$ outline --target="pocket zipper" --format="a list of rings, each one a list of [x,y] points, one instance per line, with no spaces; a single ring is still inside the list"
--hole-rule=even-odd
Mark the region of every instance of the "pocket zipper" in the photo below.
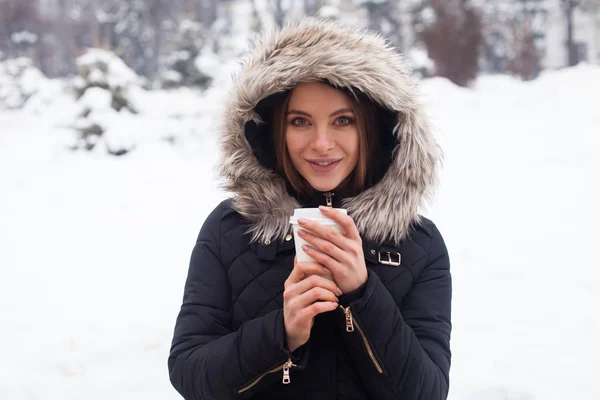
[[[350,306],[345,308],[342,305],[338,306],[343,310],[346,318],[346,332],[354,332],[355,326],[362,339],[365,346],[367,352],[372,362],[378,373],[382,374],[383,370],[381,366],[377,360],[375,356],[371,346],[368,341],[364,332],[360,326],[354,318],[350,310]]]
[[[282,384],[288,384],[291,382],[290,377],[290,368],[298,365],[292,363],[291,358],[287,358],[289,359],[283,364],[264,373],[247,385],[238,390],[238,394],[242,393],[249,390],[260,382],[266,375],[277,372],[282,369],[283,373]]]

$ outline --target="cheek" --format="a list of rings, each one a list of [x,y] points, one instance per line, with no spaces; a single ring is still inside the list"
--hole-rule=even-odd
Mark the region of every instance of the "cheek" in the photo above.
[[[286,146],[290,155],[292,159],[297,158],[302,150],[305,146],[302,139],[301,135],[289,134],[287,132],[285,138],[286,142]]]
[[[356,163],[357,163],[359,158],[360,144],[360,140],[358,131],[354,131],[351,138],[348,138],[346,148],[347,155]]]

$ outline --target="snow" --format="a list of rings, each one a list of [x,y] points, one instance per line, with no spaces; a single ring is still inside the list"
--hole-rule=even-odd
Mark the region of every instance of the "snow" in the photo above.
[[[329,5],[322,6],[318,13],[321,18],[335,18],[339,17],[340,13],[340,11],[338,7]]]
[[[0,391],[2,399],[180,399],[169,383],[166,363],[174,324],[181,300],[190,254],[205,216],[227,195],[217,190],[213,168],[218,155],[214,128],[224,91],[215,85],[203,95],[189,90],[150,92],[139,90],[135,95],[141,114],[120,113],[108,121],[107,143],[122,146],[136,145],[135,150],[122,157],[107,156],[105,149],[73,152],[67,148],[74,134],[66,128],[76,104],[57,84],[53,104],[38,103],[35,114],[30,109],[0,111],[0,244],[0,313],[4,327],[0,333]],[[600,91],[600,67],[582,66],[544,74],[537,80],[526,83],[502,76],[481,77],[471,89],[459,88],[440,78],[423,81],[424,101],[446,155],[438,196],[425,214],[434,219],[446,239],[451,256],[454,285],[451,387],[450,400],[598,400],[600,391],[595,378],[600,351],[600,318],[594,306],[600,303],[600,271],[595,248],[600,215],[599,160],[600,129],[597,108],[588,95]]]
[[[34,67],[31,59],[23,57],[0,62],[0,109],[7,108],[11,109],[16,108],[21,108],[29,98],[48,85],[47,80],[43,74],[38,69]]]
[[[12,34],[11,37],[12,42],[16,44],[26,43],[29,44],[34,44],[38,41],[38,36],[35,34],[28,31],[20,31],[22,32],[17,32]]]
[[[435,70],[435,65],[432,59],[430,59],[426,50],[421,48],[413,47],[407,52],[407,57],[413,70],[418,70],[430,74]]]
[[[218,76],[222,67],[222,63],[217,55],[205,46],[199,56],[194,60],[194,64],[198,70],[212,77],[214,76]]]
[[[85,110],[104,111],[108,110],[112,110],[112,93],[108,90],[97,87],[91,87],[86,90],[82,96],[77,102],[81,110],[77,114],[81,114]]]
[[[375,4],[382,4],[387,2],[389,0],[354,0],[353,2],[358,5],[362,5],[370,3]]]
[[[126,88],[133,85],[142,85],[143,81],[132,69],[128,67],[122,59],[110,52],[102,49],[88,49],[85,54],[77,58],[76,62],[80,70],[87,70],[89,75],[86,77],[88,82],[98,84],[107,84],[111,89],[116,88]]]

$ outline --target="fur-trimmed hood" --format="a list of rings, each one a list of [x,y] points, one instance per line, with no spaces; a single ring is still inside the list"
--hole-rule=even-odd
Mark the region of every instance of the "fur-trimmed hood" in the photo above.
[[[354,197],[344,199],[342,205],[353,218],[363,238],[371,242],[400,241],[409,233],[412,224],[419,221],[419,210],[431,197],[437,181],[437,171],[441,155],[418,100],[417,85],[404,59],[380,36],[370,32],[329,21],[305,20],[300,23],[283,28],[256,43],[254,50],[238,75],[234,77],[234,82],[220,130],[222,155],[220,169],[224,189],[234,193],[233,206],[249,223],[253,241],[266,242],[283,239],[290,229],[289,218],[295,208],[300,207],[298,200],[289,194],[285,180],[272,169],[261,163],[247,136],[247,126],[265,124],[255,107],[267,97],[292,89],[299,82],[314,81],[325,81],[334,86],[365,95],[378,106],[392,113],[395,119],[389,131],[395,140],[388,169],[378,182]]]

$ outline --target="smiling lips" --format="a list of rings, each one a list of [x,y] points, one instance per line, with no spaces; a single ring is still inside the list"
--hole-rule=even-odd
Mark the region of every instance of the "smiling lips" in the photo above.
[[[319,172],[329,172],[334,170],[341,160],[342,159],[316,159],[312,160],[306,160],[314,171]]]

